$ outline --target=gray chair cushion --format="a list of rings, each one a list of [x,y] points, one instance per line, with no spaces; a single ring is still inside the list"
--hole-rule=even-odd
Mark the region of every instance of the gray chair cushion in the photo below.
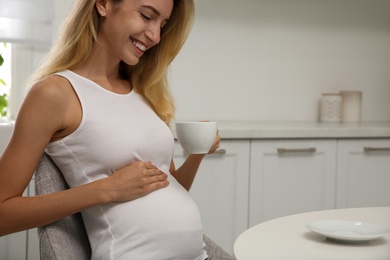
[[[203,239],[206,245],[206,253],[207,251],[209,256],[208,259],[211,260],[233,260],[234,258],[225,251],[218,245],[215,242],[205,235],[203,235]]]
[[[37,229],[38,233],[40,249],[40,256],[41,260],[89,260],[91,257],[91,249],[85,229],[82,218],[80,213],[78,213]],[[60,171],[48,155],[43,154],[35,173],[35,191],[36,195],[46,194],[64,190],[69,188]]]
[[[40,256],[41,260],[89,260],[91,257],[91,250],[88,238],[85,229],[81,214],[78,213],[60,220],[45,226],[38,228],[38,233],[40,249]],[[43,154],[37,167],[35,174],[35,194],[38,195],[51,193],[67,189],[69,188],[61,172],[51,159],[47,154]],[[232,260],[233,258],[208,237],[204,235],[204,241],[206,245],[206,250],[209,255],[209,260]]]

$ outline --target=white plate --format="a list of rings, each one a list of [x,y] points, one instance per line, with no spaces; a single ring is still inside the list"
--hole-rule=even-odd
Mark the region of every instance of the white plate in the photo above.
[[[333,239],[348,241],[365,241],[379,238],[390,233],[389,229],[384,227],[368,223],[361,222],[357,221],[351,221],[329,220],[318,221],[310,222],[307,226],[307,228],[317,233]]]

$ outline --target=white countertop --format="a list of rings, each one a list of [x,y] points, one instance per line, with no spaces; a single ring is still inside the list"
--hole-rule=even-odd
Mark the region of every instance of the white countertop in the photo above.
[[[14,122],[10,120],[4,118],[0,118],[0,154],[2,153],[5,147],[6,146],[11,135],[13,130]]]
[[[309,122],[276,122],[254,121],[218,121],[218,128],[221,138],[226,139],[269,139],[292,138],[390,138],[390,122],[373,122],[351,123],[331,123]],[[13,121],[0,121],[0,130],[6,130],[7,134],[13,127]]]
[[[218,125],[219,133],[222,139],[269,139],[292,138],[390,138],[390,122],[374,122],[352,123],[331,123],[309,122],[275,122],[253,121],[218,121]]]

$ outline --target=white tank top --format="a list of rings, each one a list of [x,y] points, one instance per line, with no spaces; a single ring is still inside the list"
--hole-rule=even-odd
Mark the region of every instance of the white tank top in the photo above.
[[[77,130],[61,140],[50,143],[45,150],[51,157],[62,172],[70,187],[74,187],[107,177],[117,170],[136,161],[150,161],[168,175],[170,183],[168,187],[158,190],[138,199],[122,203],[112,203],[91,208],[82,212],[83,217],[92,249],[92,260],[161,260],[166,259],[187,260],[203,260],[207,258],[202,237],[202,227],[199,212],[197,206],[189,194],[169,173],[169,167],[174,153],[174,140],[171,130],[154,112],[142,96],[133,91],[127,94],[116,94],[105,89],[90,80],[68,70],[56,74],[67,78],[78,95],[82,108],[82,118],[81,123]]]

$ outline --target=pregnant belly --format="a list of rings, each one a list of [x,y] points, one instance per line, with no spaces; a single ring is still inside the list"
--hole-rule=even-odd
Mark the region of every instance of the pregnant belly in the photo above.
[[[168,187],[151,193],[144,197],[125,203],[117,204],[110,209],[106,210],[108,214],[114,218],[110,219],[115,223],[122,222],[122,228],[126,222],[126,226],[135,232],[155,232],[167,230],[171,231],[176,230],[180,231],[187,230],[192,231],[190,230],[201,228],[201,224],[199,212],[197,206],[192,198],[186,190],[172,177],[169,178],[170,183]]]
[[[123,203],[112,204],[101,207],[101,212],[97,212],[86,214],[90,224],[96,223],[87,227],[89,231],[95,230],[93,233],[97,234],[109,231],[112,240],[109,244],[106,238],[104,242],[100,239],[95,240],[90,238],[92,247],[99,248],[99,252],[104,247],[111,247],[115,253],[133,252],[139,255],[148,254],[156,251],[160,254],[180,254],[184,253],[189,255],[184,259],[194,259],[202,253],[203,240],[202,239],[202,228],[200,216],[197,206],[187,191],[172,177],[169,178],[170,183],[168,187],[151,193],[144,197],[129,202]],[[179,253],[177,248],[182,248],[183,252]],[[100,217],[96,218],[97,213]],[[96,230],[100,228],[100,232]]]

